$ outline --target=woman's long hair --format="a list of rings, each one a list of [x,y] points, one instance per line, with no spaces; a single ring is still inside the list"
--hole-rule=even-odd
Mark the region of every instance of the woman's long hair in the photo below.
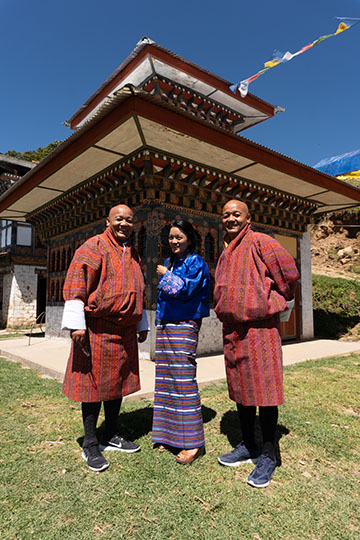
[[[172,227],[176,227],[184,233],[187,238],[189,245],[187,249],[187,254],[195,253],[197,250],[197,239],[196,232],[193,226],[189,221],[181,219],[175,219],[170,225],[169,234]],[[174,253],[171,250],[169,261],[167,265],[168,269],[172,267],[173,264],[176,257]]]

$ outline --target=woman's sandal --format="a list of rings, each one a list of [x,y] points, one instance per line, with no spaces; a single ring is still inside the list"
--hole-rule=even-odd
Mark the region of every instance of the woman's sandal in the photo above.
[[[176,457],[176,462],[180,464],[186,465],[187,464],[192,464],[194,460],[199,458],[203,456],[205,453],[205,446],[196,449],[186,450],[187,449],[181,450],[181,451]]]

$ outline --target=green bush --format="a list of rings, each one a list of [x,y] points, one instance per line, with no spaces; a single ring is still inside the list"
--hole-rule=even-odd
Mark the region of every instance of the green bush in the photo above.
[[[326,337],[337,338],[346,333],[358,323],[360,319],[360,283],[356,281],[317,275],[313,275],[313,298],[314,320],[314,331],[316,336],[321,337]]]

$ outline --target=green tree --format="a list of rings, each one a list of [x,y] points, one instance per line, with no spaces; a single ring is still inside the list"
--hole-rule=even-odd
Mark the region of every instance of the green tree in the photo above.
[[[22,153],[18,152],[14,150],[10,150],[6,152],[7,156],[19,158],[28,161],[40,161],[43,159],[62,143],[62,141],[54,141],[48,145],[44,148],[40,147],[36,150],[29,150]]]

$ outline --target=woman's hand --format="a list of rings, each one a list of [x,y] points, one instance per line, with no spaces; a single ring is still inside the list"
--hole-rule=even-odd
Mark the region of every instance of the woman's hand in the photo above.
[[[161,277],[165,274],[168,269],[164,266],[162,265],[158,265],[157,268],[157,273],[159,277]]]

